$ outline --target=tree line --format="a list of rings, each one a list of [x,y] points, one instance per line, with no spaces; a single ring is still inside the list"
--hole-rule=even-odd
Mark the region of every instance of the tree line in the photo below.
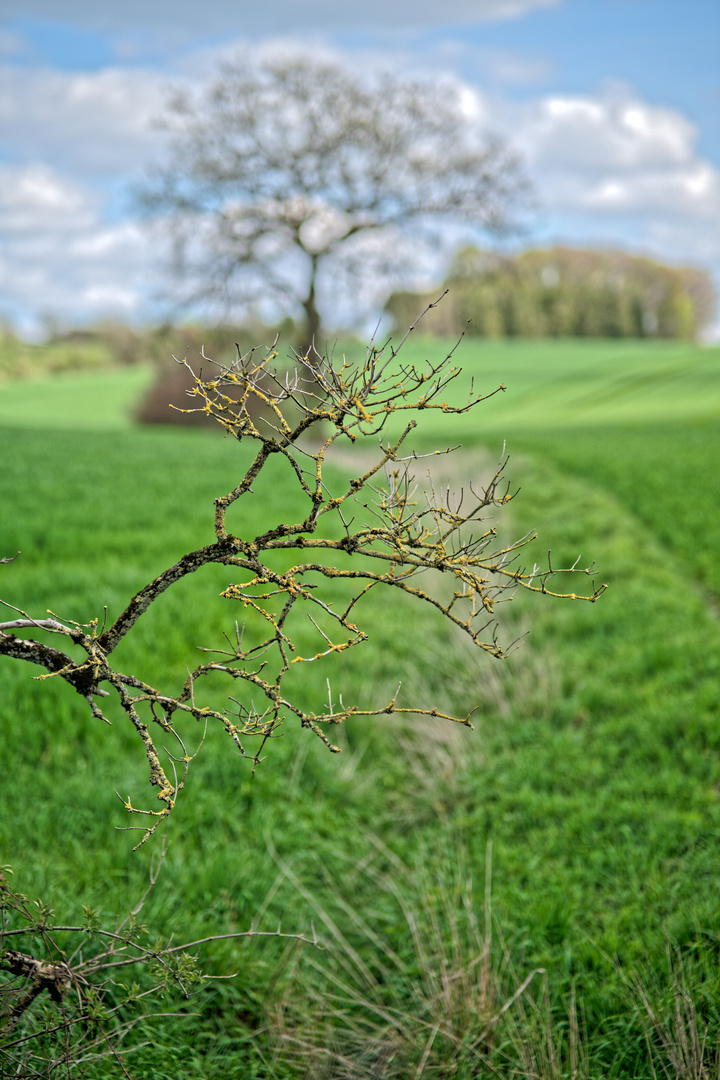
[[[468,247],[456,253],[442,286],[449,291],[442,304],[430,311],[424,321],[424,331],[440,336],[455,336],[466,327],[469,334],[491,337],[596,337],[696,339],[713,316],[715,298],[712,281],[708,273],[693,267],[671,267],[647,258],[612,250],[580,250],[563,247],[527,251],[512,257]],[[393,292],[385,304],[396,326],[408,325],[438,293]]]

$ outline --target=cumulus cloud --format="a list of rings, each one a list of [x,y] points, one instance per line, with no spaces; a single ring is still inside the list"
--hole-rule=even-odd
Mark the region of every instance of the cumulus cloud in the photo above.
[[[591,210],[642,214],[642,216],[657,215],[688,216],[710,220],[717,219],[720,209],[720,173],[705,162],[697,161],[672,170],[640,171],[634,176],[618,175],[592,184],[578,196],[579,204]]]
[[[525,154],[547,216],[561,216],[566,228],[591,228],[596,236],[606,235],[608,244],[617,243],[620,235],[669,259],[713,261],[720,267],[720,171],[698,155],[696,147],[697,131],[687,118],[675,110],[648,104],[631,95],[612,91],[596,97],[549,96],[514,111],[512,121],[517,144]]]
[[[624,100],[611,94],[603,98],[550,96],[533,105],[528,111],[522,135],[525,144],[535,160],[544,164],[596,172],[609,167],[629,171],[641,168],[666,167],[685,163],[693,154],[693,145],[696,135],[695,127],[684,117],[674,110],[651,106],[631,98]]]
[[[152,142],[152,121],[162,109],[165,81],[157,74],[140,70],[113,68],[90,73],[6,66],[0,68],[0,123],[4,129],[4,153],[18,160],[45,161],[64,171],[75,171],[99,175],[115,175],[132,171],[139,159],[146,159]]]
[[[26,168],[8,167],[0,168],[0,227],[4,232],[28,239],[32,234],[60,225],[65,232],[86,228],[94,219],[94,213],[85,196],[72,184],[55,175],[47,168],[40,166],[31,166]]]
[[[102,219],[102,199],[43,165],[0,167],[0,234],[4,238],[0,255],[0,292],[5,310],[14,314],[22,331],[32,336],[38,330],[38,316],[49,312],[69,324],[112,314],[129,318],[141,314],[147,302],[151,280],[157,271],[147,237],[132,221],[108,226]]]
[[[0,122],[3,128],[6,163],[0,166],[0,290],[4,310],[32,337],[38,330],[38,315],[49,311],[66,323],[80,323],[110,314],[131,318],[141,314],[160,274],[156,259],[151,257],[147,235],[133,220],[113,221],[118,189],[127,187],[128,179],[144,170],[158,141],[151,122],[161,109],[165,85],[159,75],[137,70],[107,69],[93,74],[7,66],[0,69]]]

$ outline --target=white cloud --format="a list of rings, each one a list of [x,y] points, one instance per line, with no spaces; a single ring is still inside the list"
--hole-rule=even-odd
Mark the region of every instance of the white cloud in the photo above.
[[[696,128],[676,110],[656,107],[634,99],[624,100],[611,94],[605,97],[548,97],[532,105],[527,111],[521,133],[523,143],[533,160],[556,168],[569,166],[577,170],[601,171],[610,168],[626,170],[653,167],[665,168],[685,163],[693,158]]]
[[[601,212],[608,210],[639,214],[644,217],[661,215],[697,217],[717,221],[720,214],[720,173],[704,162],[692,162],[683,167],[672,170],[640,172],[636,175],[605,179],[589,187],[579,195],[578,202],[583,207]]]
[[[86,227],[93,219],[93,212],[86,197],[71,183],[57,176],[45,166],[20,167],[0,167],[0,228],[11,234],[29,234],[36,233],[60,223],[65,231]]]
[[[33,335],[37,332],[37,318],[44,312],[53,312],[62,322],[79,323],[110,314],[132,317],[143,313],[153,281],[157,279],[157,268],[147,235],[132,221],[109,226],[102,221],[102,200],[76,183],[42,165],[0,167],[0,234],[3,238],[0,260],[0,289],[4,310],[15,315],[23,332]]]
[[[720,172],[696,153],[696,128],[678,111],[650,105],[633,97],[611,94],[595,97],[549,97],[512,112],[516,143],[526,156],[546,210],[564,214],[630,215],[650,228],[656,219],[702,220],[716,239],[717,255],[720,259]]]
[[[77,170],[100,176],[131,172],[139,157],[146,159],[153,142],[152,122],[161,110],[165,92],[165,80],[156,74],[141,70],[112,68],[93,73],[82,73],[8,66],[0,67],[0,116],[5,154],[18,160],[47,162],[65,171]]]

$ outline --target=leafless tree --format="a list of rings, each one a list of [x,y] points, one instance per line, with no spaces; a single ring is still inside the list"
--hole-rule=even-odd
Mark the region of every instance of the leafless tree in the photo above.
[[[274,297],[284,308],[304,316],[308,344],[319,340],[321,318],[318,297],[336,300],[338,275],[350,276],[356,295],[363,279],[386,286],[417,261],[422,246],[439,243],[450,222],[471,229],[502,230],[526,187],[516,158],[498,138],[485,137],[469,114],[460,88],[447,82],[410,80],[386,73],[362,79],[327,59],[286,55],[255,62],[243,55],[226,64],[205,90],[175,96],[167,120],[172,136],[167,162],[141,195],[146,210],[171,219],[175,238],[175,270],[187,285],[187,298],[212,295],[234,305]]]

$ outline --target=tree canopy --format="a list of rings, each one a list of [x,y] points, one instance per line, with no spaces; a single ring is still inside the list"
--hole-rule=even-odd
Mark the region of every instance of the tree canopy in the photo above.
[[[283,55],[252,63],[242,56],[225,64],[215,79],[197,93],[179,93],[172,102],[167,120],[171,135],[167,159],[141,195],[145,209],[172,221],[175,240],[174,269],[184,284],[186,298],[218,297],[230,308],[274,299],[284,312],[303,315],[309,343],[319,334],[321,313],[328,318],[339,280],[352,281],[354,296],[363,287],[397,278],[412,261],[416,267],[420,245],[440,243],[439,227],[452,221],[476,229],[502,230],[525,187],[517,159],[499,139],[482,135],[457,85],[405,79],[387,73],[362,79],[327,59]],[[401,242],[412,232],[412,253]]]

